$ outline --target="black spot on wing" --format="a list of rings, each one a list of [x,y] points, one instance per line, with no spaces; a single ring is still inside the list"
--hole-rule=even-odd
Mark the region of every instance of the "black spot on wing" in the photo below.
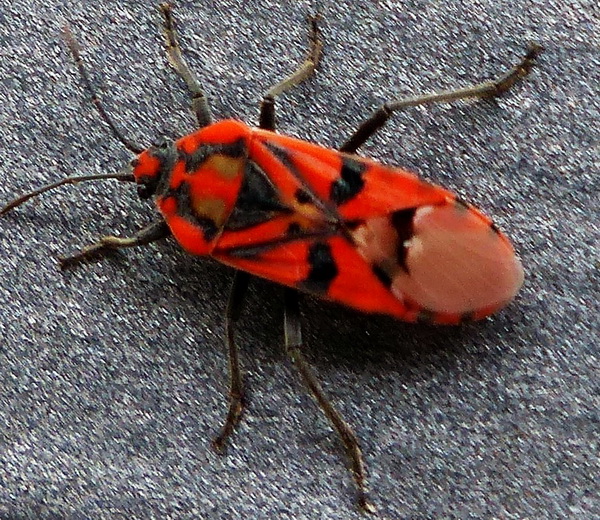
[[[365,224],[365,220],[356,219],[352,219],[354,220],[346,220],[344,221],[344,225],[348,230],[353,231],[357,229],[360,226]]]
[[[426,309],[421,309],[418,314],[416,319],[417,323],[426,324],[431,324],[435,323],[435,319],[436,313],[433,311]]]
[[[283,147],[273,142],[269,141],[265,141],[264,144],[267,149],[287,168],[291,170],[292,172],[297,178],[300,177],[298,170],[295,165],[289,152]]]
[[[310,193],[303,175],[296,165],[289,150],[272,142],[265,142],[266,147],[289,171],[304,187],[297,190],[294,195],[295,199],[301,204],[305,204],[311,202],[315,203],[316,202],[314,195]]]
[[[363,175],[366,168],[364,164],[353,158],[347,156],[343,156],[342,165],[340,172],[340,177],[331,184],[329,199],[337,205],[340,205],[354,198],[362,189],[364,185]]]
[[[326,243],[320,242],[310,245],[307,261],[311,267],[307,278],[298,284],[299,289],[313,293],[320,294],[326,293],[334,279],[338,276],[339,271],[332,254],[330,246]]]
[[[296,222],[291,222],[293,223],[290,223],[285,233],[289,236],[297,236],[301,235],[302,231],[300,224]]]
[[[302,189],[298,189],[295,194],[295,198],[297,202],[301,204],[305,204],[311,201],[312,199],[309,193]]]
[[[408,250],[404,243],[412,238],[414,232],[413,227],[413,220],[416,208],[409,208],[407,209],[397,211],[391,214],[390,218],[392,225],[396,231],[398,239],[396,253],[396,260],[399,266],[408,274],[408,267],[406,261]]]
[[[326,240],[336,233],[331,230],[313,231],[306,232],[296,227],[292,223],[288,229],[286,235],[250,244],[242,244],[224,248],[219,248],[215,251],[220,255],[235,258],[250,258],[259,257],[263,254],[286,245],[284,244],[293,243],[302,240],[314,241],[321,240]]]
[[[372,272],[385,287],[389,289],[391,286],[393,281],[391,277],[383,268],[378,265],[372,265]]]
[[[245,168],[243,180],[235,206],[226,224],[225,229],[232,231],[244,229],[258,225],[271,219],[277,214],[289,214],[293,211],[281,203],[278,191],[264,171],[252,161],[248,161]]]
[[[275,158],[281,162],[299,183],[301,187],[295,194],[296,201],[302,204],[311,203],[327,216],[328,220],[340,222],[340,216],[332,205],[323,200],[314,193],[302,172],[295,163],[294,152],[278,145],[275,143],[266,141],[263,145],[272,153]]]
[[[473,321],[474,321],[475,315],[473,312],[464,312],[460,317],[460,323],[462,324],[469,323]]]
[[[274,245],[270,242],[266,243],[262,243],[255,245],[244,246],[236,247],[220,250],[219,252],[224,255],[234,258],[249,259],[253,259],[260,258],[261,255],[273,249]]]

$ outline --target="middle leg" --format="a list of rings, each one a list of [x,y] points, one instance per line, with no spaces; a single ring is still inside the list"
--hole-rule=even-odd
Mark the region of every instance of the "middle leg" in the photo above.
[[[327,397],[301,350],[303,345],[298,298],[298,292],[292,289],[285,289],[284,296],[285,310],[284,321],[286,350],[298,371],[302,379],[319,406],[338,434],[345,448],[351,463],[351,468],[357,488],[358,502],[362,510],[368,513],[375,513],[375,507],[368,501],[366,491],[366,474],[362,455],[356,435]]]

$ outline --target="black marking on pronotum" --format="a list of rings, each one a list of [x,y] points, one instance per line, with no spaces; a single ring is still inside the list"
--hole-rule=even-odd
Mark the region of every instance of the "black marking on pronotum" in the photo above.
[[[185,172],[188,174],[192,174],[198,170],[198,169],[213,153],[211,145],[200,145],[192,153],[188,153],[178,148],[178,157],[185,165]]]
[[[173,198],[176,203],[176,209],[177,215],[181,216],[202,229],[206,241],[211,241],[216,237],[220,230],[218,226],[214,220],[204,215],[198,215],[194,210],[191,203],[190,190],[190,186],[188,182],[183,182],[175,189],[169,189],[163,198]]]
[[[338,268],[332,255],[331,248],[327,243],[322,242],[318,242],[311,245],[308,252],[307,261],[310,266],[310,270],[306,279],[298,283],[298,287],[303,290],[313,293],[321,294],[326,293],[333,281],[339,273]]]
[[[186,173],[191,174],[198,170],[207,159],[214,155],[222,155],[233,158],[240,158],[245,157],[247,153],[246,148],[246,143],[244,138],[240,138],[233,142],[225,144],[204,144],[195,149],[192,153],[188,154],[182,150],[178,150],[179,157],[185,164],[185,169]]]
[[[380,266],[374,263],[371,267],[373,273],[384,286],[389,289],[392,284],[392,277]]]
[[[203,230],[204,238],[207,242],[214,240],[219,232],[219,228],[213,220],[207,217],[203,217],[195,216],[194,223]]]
[[[342,164],[340,172],[340,177],[331,184],[330,192],[329,196],[331,201],[338,205],[340,205],[355,197],[362,190],[364,183],[363,174],[366,168],[365,164],[347,156],[342,156]]]
[[[235,231],[255,226],[270,220],[277,214],[291,214],[292,210],[280,201],[279,192],[270,179],[262,169],[252,161],[248,161],[245,166],[243,179],[235,206],[225,226],[226,230]]]
[[[413,218],[417,208],[408,208],[391,213],[390,220],[397,233],[397,240],[396,259],[400,267],[407,273],[409,272],[406,261],[407,257],[408,249],[405,245],[406,242],[412,238],[414,230],[413,229]]]

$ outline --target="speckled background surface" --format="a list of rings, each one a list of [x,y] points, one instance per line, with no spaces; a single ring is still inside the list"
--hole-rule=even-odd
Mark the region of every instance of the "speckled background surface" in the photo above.
[[[598,473],[599,186],[600,24],[593,1],[357,2],[322,0],[325,54],[318,76],[281,100],[278,116],[281,131],[336,147],[362,119],[386,99],[465,84],[496,75],[519,58],[527,41],[537,40],[548,48],[530,78],[500,100],[415,109],[398,116],[361,151],[379,160],[408,167],[453,189],[488,212],[514,241],[526,268],[526,283],[515,302],[491,320],[455,329],[411,326],[306,298],[302,304],[308,355],[330,395],[362,440],[372,498],[383,518],[587,519],[600,516],[600,506],[593,480]],[[222,346],[223,314],[231,273],[228,268],[184,255],[172,241],[119,254],[61,274],[55,256],[74,250],[106,232],[126,233],[150,222],[155,212],[127,186],[106,182],[57,191],[0,219],[0,518],[12,519],[53,518],[359,518],[353,503],[354,489],[339,442],[302,387],[282,352],[280,288],[259,280],[253,284],[241,325],[240,344],[251,403],[225,458],[215,455],[208,444],[225,415],[226,357]],[[155,2],[96,2],[17,0],[0,8],[0,201],[65,175],[115,172],[130,158],[98,118],[85,96],[60,32],[69,19],[108,109],[129,137],[148,144],[161,135],[180,136],[195,128],[185,91],[165,62]],[[215,114],[256,122],[259,93],[291,70],[304,54],[306,2],[180,2],[175,12],[187,58],[207,86]]]

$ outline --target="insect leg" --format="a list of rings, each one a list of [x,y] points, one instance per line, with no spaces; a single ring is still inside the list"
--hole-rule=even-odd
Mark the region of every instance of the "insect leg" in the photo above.
[[[61,269],[67,268],[77,264],[84,260],[96,255],[100,255],[108,251],[138,246],[146,245],[150,243],[167,237],[172,234],[164,219],[151,224],[137,232],[131,237],[123,238],[112,236],[106,236],[102,237],[96,242],[85,247],[77,254],[67,257],[63,257],[59,259]]]
[[[272,87],[264,94],[260,107],[259,126],[264,129],[275,131],[275,98],[297,85],[314,73],[320,59],[323,45],[320,36],[320,32],[318,28],[318,15],[313,15],[309,17],[310,31],[309,37],[310,43],[308,54],[304,62],[290,75],[282,81]]]
[[[202,127],[209,125],[212,119],[207,99],[203,89],[193,72],[191,71],[182,54],[174,24],[171,5],[168,3],[160,4],[160,10],[164,18],[164,31],[166,39],[168,58],[171,65],[186,84],[192,99],[192,109],[197,119],[199,126]]]
[[[366,491],[366,478],[363,458],[356,435],[327,397],[303,354],[301,350],[303,343],[298,299],[299,295],[295,290],[285,289],[284,297],[285,301],[285,317],[284,321],[286,350],[298,370],[303,381],[332,425],[340,436],[351,462],[353,475],[358,489],[358,501],[361,508],[365,511],[371,513],[375,512],[374,506],[367,500]]]
[[[243,383],[240,369],[238,352],[234,337],[234,327],[239,318],[242,308],[244,298],[250,278],[248,273],[236,270],[230,291],[227,307],[225,327],[226,331],[226,344],[228,351],[229,375],[229,407],[225,422],[220,432],[213,440],[213,446],[217,451],[222,452],[229,436],[231,435],[243,412],[244,406],[244,398]]]
[[[340,147],[340,151],[353,154],[361,146],[378,130],[387,122],[393,112],[414,106],[433,103],[446,102],[469,98],[490,98],[498,96],[509,90],[517,82],[528,75],[543,47],[537,44],[531,44],[520,63],[495,80],[484,82],[460,89],[443,91],[436,93],[407,98],[383,104],[370,118],[363,122],[350,138]]]

